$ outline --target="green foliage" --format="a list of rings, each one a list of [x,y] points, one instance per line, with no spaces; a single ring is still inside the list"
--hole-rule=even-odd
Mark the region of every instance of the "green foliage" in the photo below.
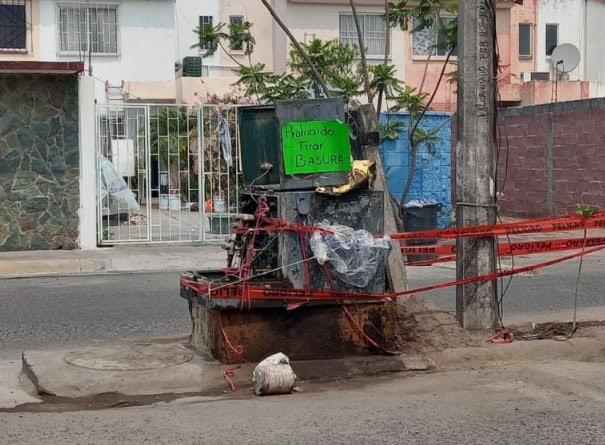
[[[385,140],[394,140],[398,139],[403,129],[402,122],[398,119],[389,117],[386,123],[379,123],[378,126],[380,137],[381,142]]]
[[[576,214],[584,218],[589,218],[594,216],[599,210],[599,208],[594,206],[582,204],[577,204],[576,207]]]
[[[422,112],[426,110],[425,101],[429,95],[426,93],[417,91],[416,88],[406,85],[399,90],[399,94],[394,99],[396,104],[390,109],[394,111],[405,110],[410,114],[412,118],[419,116]]]
[[[251,66],[242,65],[235,71],[239,76],[238,81],[233,85],[243,86],[246,95],[259,97],[261,95],[266,93],[267,87],[267,83],[270,82],[274,75],[270,72],[266,70],[266,64],[258,63]]]
[[[435,149],[435,144],[439,139],[439,138],[434,131],[427,131],[419,127],[414,130],[413,137],[413,143],[415,146],[419,146],[422,144],[427,150],[430,155],[434,155],[436,150]]]
[[[206,26],[195,28],[194,31],[198,36],[198,42],[191,47],[194,48],[199,48],[203,57],[208,57],[214,55],[220,47],[223,47],[223,41],[228,41],[230,50],[243,50],[245,55],[252,55],[256,42],[252,32],[253,23],[246,21],[242,23],[231,23],[228,28],[228,33],[225,29],[227,25],[223,22],[219,22],[215,27]]]
[[[231,23],[229,26],[229,45],[231,50],[243,50],[245,55],[251,55],[254,49],[256,42],[254,37],[251,32],[252,26],[252,22],[245,21],[242,23]]]
[[[395,2],[390,2],[389,21],[390,25],[398,27],[404,30],[409,29],[409,23],[414,24],[410,32],[419,32],[431,28],[435,29],[439,36],[437,44],[438,48],[449,51],[457,46],[457,31],[458,29],[457,20],[445,21],[441,19],[442,14],[457,15],[457,0],[398,0]]]
[[[396,67],[392,65],[379,64],[370,66],[369,69],[371,77],[370,80],[370,88],[375,92],[383,91],[387,93],[387,96],[393,96],[395,92],[399,92],[401,87],[399,79],[396,76]]]
[[[361,94],[363,81],[361,68],[357,62],[359,55],[358,49],[343,44],[337,40],[322,41],[321,39],[314,39],[308,43],[301,43],[301,45],[328,85],[331,92],[334,96],[342,96],[348,102],[351,98]],[[290,59],[289,66],[295,74],[309,79],[312,90],[318,95],[320,87],[310,67],[296,49],[292,48],[290,52]]]
[[[189,171],[189,150],[190,140],[189,135],[196,130],[197,120],[195,116],[190,116],[187,107],[161,107],[157,115],[151,118],[152,122],[150,126],[150,140],[152,153],[159,153],[160,169],[169,172],[172,189],[179,187],[183,196],[188,195],[188,181],[185,175],[180,179],[182,184],[178,185],[179,171]],[[190,172],[191,182],[197,181],[197,176],[194,172]]]
[[[304,75],[300,76],[296,76],[289,74],[284,74],[282,75],[274,75],[266,88],[262,98],[263,102],[274,103],[279,100],[294,99],[305,99],[309,98],[310,82]]]
[[[221,22],[214,27],[206,26],[195,28],[194,31],[198,36],[198,42],[190,47],[200,49],[202,56],[207,57],[211,56],[217,52],[222,40],[229,38],[229,34],[224,31],[225,23]]]

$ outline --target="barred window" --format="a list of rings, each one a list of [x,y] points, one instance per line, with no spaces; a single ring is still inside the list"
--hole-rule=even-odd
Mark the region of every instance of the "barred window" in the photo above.
[[[15,0],[8,1],[4,0],[0,0],[0,50],[9,51],[23,51],[27,49],[27,33],[26,6],[25,1]]]
[[[204,30],[205,29],[212,29],[213,27],[213,17],[211,16],[199,16],[199,27],[200,31]],[[204,50],[208,50],[209,46],[208,42],[204,42],[202,37],[202,39],[200,43],[200,48]]]
[[[446,38],[437,28],[426,28],[412,33],[412,54],[416,56],[427,56],[431,54],[434,56],[447,56],[448,50],[446,43]],[[442,23],[447,24],[455,20],[457,20],[456,17],[441,17]],[[414,21],[412,21],[412,30],[414,27]]]
[[[117,34],[118,30],[117,17],[117,6],[113,5],[93,4],[59,4],[58,11],[59,47],[61,52],[89,52],[99,54],[117,54],[118,50]]]
[[[384,15],[374,14],[358,14],[360,29],[366,49],[366,55],[370,57],[375,57],[384,56],[386,45],[386,35],[387,29]],[[358,38],[354,18],[352,14],[341,14],[339,22],[339,38],[340,42],[346,45],[358,47]]]
[[[243,41],[241,37],[241,33],[239,29],[244,23],[244,16],[229,16],[230,28],[230,34],[231,32],[230,41],[230,49],[235,51],[239,51],[243,50]]]

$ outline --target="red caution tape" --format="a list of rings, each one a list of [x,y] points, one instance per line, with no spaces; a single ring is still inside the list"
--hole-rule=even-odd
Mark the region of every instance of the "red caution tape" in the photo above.
[[[566,238],[562,239],[558,239],[531,241],[524,241],[508,243],[499,243],[498,248],[498,254],[502,256],[534,254],[548,252],[580,249],[584,244],[584,238]],[[456,254],[456,245],[452,244],[444,245],[406,246],[401,248],[403,255],[449,255]],[[592,237],[586,239],[585,247],[592,247],[605,245],[605,237]]]
[[[209,282],[202,282],[181,278],[181,287],[195,291],[198,295],[216,299],[239,299],[244,295],[251,300],[259,300],[292,302],[323,301],[378,301],[398,297],[408,296],[414,294],[450,287],[478,282],[491,281],[498,278],[528,272],[557,264],[575,258],[605,249],[605,246],[598,246],[558,258],[526,266],[494,272],[494,273],[445,282],[394,293],[375,294],[361,293],[351,293],[331,290],[315,289],[291,289],[251,285],[244,285],[240,283],[216,285]]]
[[[562,217],[543,219],[526,220],[521,222],[474,226],[451,229],[441,229],[411,232],[396,233],[389,235],[393,239],[397,239],[401,240],[410,239],[424,239],[470,237],[484,237],[553,232],[600,228],[605,228],[605,212],[599,212],[595,216],[586,218],[578,215],[569,215]]]

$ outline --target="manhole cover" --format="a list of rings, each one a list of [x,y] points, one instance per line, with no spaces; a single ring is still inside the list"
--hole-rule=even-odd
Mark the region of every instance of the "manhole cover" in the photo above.
[[[164,368],[182,364],[191,360],[193,355],[191,351],[187,349],[182,345],[174,344],[159,344],[138,343],[134,344],[119,345],[95,348],[83,351],[67,353],[64,358],[67,363],[80,367],[98,370],[125,371],[138,371]]]

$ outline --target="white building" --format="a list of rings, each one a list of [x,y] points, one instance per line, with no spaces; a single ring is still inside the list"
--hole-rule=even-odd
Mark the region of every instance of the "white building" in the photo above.
[[[199,26],[202,17],[218,17],[218,0],[103,0],[94,2],[66,0],[0,0],[0,60],[57,62],[84,61],[86,71],[96,78],[96,97],[99,102],[111,100],[175,102],[176,89],[175,80],[177,75],[174,64],[180,64],[185,56],[199,55],[199,51],[190,48],[198,40],[193,29]],[[216,65],[218,61],[211,59],[204,61],[208,65]]]
[[[536,62],[538,71],[548,72],[552,71],[552,62],[551,58],[552,50],[558,45],[565,43],[571,43],[580,50],[581,60],[579,66],[568,74],[570,80],[601,81],[605,80],[605,35],[603,28],[605,21],[605,3],[600,0],[537,0],[537,15],[538,19],[537,34],[537,57]]]

